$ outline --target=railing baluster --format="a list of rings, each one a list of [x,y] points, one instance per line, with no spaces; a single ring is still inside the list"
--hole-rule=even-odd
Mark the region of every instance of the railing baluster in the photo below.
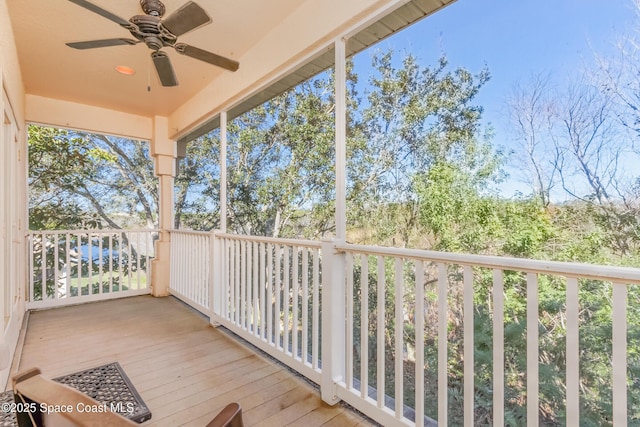
[[[312,317],[312,365],[313,369],[319,369],[319,334],[320,320],[319,313],[320,299],[319,295],[320,289],[320,270],[319,266],[320,260],[320,251],[316,248],[314,248],[313,257],[313,294]]]
[[[194,246],[196,250],[196,254],[190,254],[189,259],[189,271],[187,276],[187,280],[183,283],[183,291],[187,297],[193,301],[198,301],[198,293],[193,285],[200,282],[201,274],[198,268],[198,259],[201,255],[201,249],[199,239],[197,236],[194,240]],[[183,247],[185,247],[189,239],[188,239],[186,235],[183,238]]]
[[[235,274],[234,275],[235,280],[234,287],[234,297],[235,299],[233,303],[234,317],[234,323],[239,326],[241,326],[241,314],[240,305],[241,297],[241,285],[240,287],[241,279],[241,271],[240,248],[241,242],[234,240],[233,242],[235,250],[234,265]]]
[[[214,305],[214,295],[217,290],[217,282],[214,286],[214,282],[218,279],[214,276],[218,273],[217,261],[214,257],[218,255],[215,249],[216,243],[213,231],[206,236],[202,236],[204,241],[206,250],[204,258],[205,278],[205,282],[203,288],[203,304],[210,316],[214,313],[218,311]]]
[[[176,288],[179,292],[183,292],[183,282],[186,276],[188,267],[187,263],[188,261],[185,257],[185,252],[182,247],[183,235],[177,235],[175,240],[175,244],[178,249],[176,250],[177,266],[177,271],[175,272],[176,282]]]
[[[131,240],[132,240],[130,235],[127,235],[127,270],[128,290],[132,289],[132,244]]]
[[[464,333],[464,421],[465,427],[473,427],[474,423],[475,408],[474,401],[475,382],[474,355],[474,290],[474,275],[473,268],[469,266],[464,266],[464,306],[463,311]]]
[[[77,297],[82,296],[82,268],[83,264],[82,249],[82,234],[78,232],[77,237],[76,249],[77,257],[77,276],[76,280],[77,290]]]
[[[403,259],[395,257],[395,308],[394,313],[395,323],[394,332],[395,354],[394,360],[395,368],[394,376],[395,388],[395,416],[399,419],[403,418],[404,395],[404,382],[403,355],[404,309],[404,288],[403,265]]]
[[[54,299],[58,299],[60,297],[58,288],[59,272],[59,235],[60,234],[56,233],[54,239],[54,264],[53,268],[54,276],[53,286],[54,294]]]
[[[244,330],[243,321],[244,323],[244,307],[243,302],[245,298],[245,277],[246,273],[245,264],[245,257],[244,253],[245,247],[244,241],[235,239],[233,243],[235,249],[234,262],[235,260],[234,266],[235,270],[234,299],[232,302],[232,306],[234,311],[235,325]]]
[[[88,285],[89,295],[94,294],[93,289],[93,234],[88,232],[87,236],[87,240],[88,262],[88,280],[89,284]]]
[[[141,259],[141,237],[142,233],[138,232],[134,234],[136,234],[136,276],[137,284],[135,288],[138,289],[142,289],[141,284],[141,275],[140,271]]]
[[[231,255],[230,257],[231,250],[230,243],[229,239],[223,238],[222,243],[222,248],[224,256],[223,262],[224,268],[224,274],[222,288],[224,297],[222,310],[223,314],[223,318],[227,320],[231,320],[230,313],[231,292],[232,284],[232,276]]]
[[[113,293],[113,234],[109,232],[108,249],[109,274],[109,293]],[[67,235],[67,243],[69,239]],[[68,252],[68,246],[67,248],[67,254]]]
[[[185,235],[184,237],[185,245],[185,250],[188,244],[189,245],[191,240],[193,240],[197,252],[191,256],[192,268],[191,274],[192,278],[189,282],[185,283],[186,291],[190,293],[191,299],[197,303],[201,303],[203,283],[204,281],[203,269],[199,267],[202,265],[204,258],[204,247],[202,243],[202,236],[193,236],[196,238],[191,239]]]
[[[71,254],[70,256],[71,248],[71,233],[65,233],[66,265],[65,290],[65,298],[71,297],[70,293],[71,291]],[[45,298],[47,294],[43,294],[43,301]]]
[[[266,281],[266,272],[267,268],[266,261],[266,250],[267,244],[262,242],[258,244],[260,256],[259,262],[260,276],[259,284],[260,286],[260,337],[264,340],[268,339],[267,338],[266,314],[268,302],[268,291]]]
[[[438,426],[443,427],[448,426],[448,330],[448,303],[447,299],[448,281],[447,266],[440,262],[438,265]]]
[[[149,246],[146,252],[145,263],[145,268],[147,288],[149,288],[151,283],[151,264],[149,260],[151,257],[155,258],[155,251],[154,238],[153,233],[148,237],[149,241]],[[149,254],[153,254],[152,256]]]
[[[382,256],[378,256],[377,259],[377,316],[377,381],[376,385],[377,391],[377,407],[382,409],[385,405],[385,303],[386,299],[385,294],[386,283],[384,259]]]
[[[189,286],[190,283],[193,283],[198,280],[198,273],[196,270],[196,259],[199,254],[187,254],[187,251],[183,251],[183,255],[185,260],[184,265],[187,267],[183,273],[183,279],[181,282],[181,291],[185,296],[191,300],[195,300],[195,296],[192,286]],[[181,245],[184,249],[187,240],[187,236],[182,236],[181,241]],[[195,243],[197,249],[197,240]]]
[[[99,259],[99,293],[102,294],[103,292],[103,280],[104,274],[103,261],[104,263],[103,256],[103,233],[100,232],[98,235],[99,237],[98,247],[99,253],[98,255]]]
[[[226,247],[225,251],[227,258],[227,282],[225,283],[226,303],[227,308],[226,311],[226,319],[233,323],[234,319],[234,313],[235,295],[234,291],[235,287],[235,242],[230,239],[226,239]]]
[[[274,285],[275,291],[275,309],[274,318],[275,335],[274,339],[276,348],[280,349],[283,348],[280,341],[281,333],[281,319],[280,321],[281,309],[282,286],[281,275],[282,271],[281,254],[282,254],[280,245],[276,245],[275,260],[274,259],[275,281]]]
[[[179,281],[179,273],[178,269],[180,268],[178,260],[179,258],[179,253],[178,240],[180,237],[180,235],[172,235],[171,240],[171,248],[170,271],[170,285],[172,289],[178,290],[179,288],[178,279]]]
[[[259,336],[259,326],[260,316],[259,309],[260,305],[258,276],[259,270],[259,250],[257,242],[253,242],[253,257],[252,255],[253,261],[253,305],[252,309],[253,327],[253,333],[256,337]]]
[[[361,268],[361,328],[360,332],[361,340],[361,397],[364,399],[368,397],[369,361],[368,347],[369,321],[369,288],[368,255],[362,254],[360,258]]]
[[[185,287],[185,282],[191,279],[190,276],[192,270],[191,263],[192,257],[187,254],[185,250],[180,251],[181,261],[180,263],[182,266],[179,283],[179,291],[183,293],[186,292]],[[183,246],[184,236],[180,236],[178,245]]]
[[[627,303],[627,285],[618,283],[613,283],[612,308],[612,335],[612,362],[613,370],[612,374],[613,410],[613,425],[617,427],[626,427],[628,422],[627,409]]]
[[[349,252],[346,256],[346,289],[346,344],[346,386],[349,391],[353,388],[353,327],[354,327],[353,304],[354,297],[353,290],[353,280],[354,268],[353,255]]]
[[[504,278],[503,271],[498,269],[493,269],[493,300],[494,304],[493,323],[493,412],[493,426],[500,427],[504,426],[504,389],[505,385],[504,378],[504,370],[505,366],[504,361]]]
[[[299,247],[294,245],[292,248],[292,304],[293,311],[292,318],[292,354],[295,359],[299,358],[300,356],[298,345],[299,316],[298,305],[300,284],[299,277]]]
[[[527,377],[527,427],[538,427],[539,423],[539,415],[538,411],[539,405],[539,397],[538,393],[539,389],[539,365],[538,322],[538,282],[536,273],[527,273]]]
[[[424,304],[425,300],[424,283],[424,263],[419,260],[415,260],[415,317],[416,321],[415,328],[415,344],[416,348],[415,367],[415,421],[416,427],[422,427],[424,424],[424,417],[425,413],[424,402],[425,397],[424,370],[425,365],[424,358],[424,335],[425,321]]]
[[[283,260],[284,264],[283,271],[283,284],[282,299],[283,307],[282,305],[283,315],[283,351],[286,353],[290,353],[290,330],[289,313],[291,305],[289,296],[290,294],[291,279],[290,264],[290,247],[287,245],[283,245]]]
[[[191,290],[195,279],[195,255],[186,253],[188,252],[183,250],[182,253],[184,269],[182,272],[182,278],[180,287],[182,292],[187,296],[187,298],[193,299],[193,295]],[[187,236],[181,236],[180,246],[184,247]]]
[[[267,296],[266,300],[267,308],[267,340],[270,344],[274,344],[274,331],[273,312],[274,296],[273,298],[274,288],[273,284],[274,280],[273,257],[274,245],[269,243],[265,245],[267,249]]]
[[[44,232],[40,235],[42,236],[41,243],[41,293],[43,301],[47,299],[46,284],[46,258],[47,260],[46,251],[47,236]]]
[[[579,425],[579,365],[579,299],[578,290],[579,284],[577,278],[567,278],[566,289],[566,385],[566,419],[567,425]],[[536,313],[536,327],[537,325],[537,311]]]
[[[198,243],[196,237],[195,244],[197,254],[191,254],[187,255],[187,251],[183,251],[185,257],[187,261],[188,270],[184,276],[184,279],[182,283],[182,291],[187,297],[193,301],[197,299],[196,293],[191,284],[196,283],[199,279],[199,273],[196,268],[197,264],[197,257],[200,256],[198,248]],[[186,234],[182,239],[182,244],[185,248],[187,240],[188,240]]]
[[[31,232],[28,234],[29,238],[28,244],[29,246],[29,258],[28,262],[29,266],[29,301],[35,301],[35,270],[34,272],[35,266],[35,258],[34,247],[35,233]]]
[[[118,275],[119,281],[118,292],[123,292],[124,278],[124,245],[125,245],[123,232],[118,233]]]
[[[251,264],[250,251],[250,247],[249,242],[244,241],[242,242],[243,254],[243,266],[242,270],[243,274],[243,278],[242,282],[243,284],[242,297],[243,301],[241,305],[242,309],[242,315],[243,317],[242,326],[244,330],[249,331],[250,323],[250,311],[251,299],[250,292],[251,288],[250,284],[251,276],[250,268]]]
[[[302,331],[301,358],[304,364],[309,364],[308,352],[309,336],[308,330],[309,326],[309,258],[309,248],[305,247],[302,253],[302,274],[301,272],[302,280],[302,326],[301,324]]]

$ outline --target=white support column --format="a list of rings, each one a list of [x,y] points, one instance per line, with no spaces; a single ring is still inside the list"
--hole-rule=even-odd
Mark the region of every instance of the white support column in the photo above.
[[[160,238],[155,244],[155,258],[152,262],[152,295],[157,296],[165,296],[169,294],[170,280],[170,231],[174,225],[174,180],[176,172],[177,145],[175,140],[169,138],[168,118],[156,116],[154,120],[154,129],[153,138],[150,145],[150,152],[154,160],[154,171],[159,180],[159,218]]]
[[[337,384],[345,381],[346,354],[345,341],[346,337],[345,266],[345,256],[335,252],[334,241],[327,240],[322,242],[322,296],[321,301],[322,323],[322,366],[321,397],[327,404],[334,405],[340,401],[337,391]],[[336,241],[346,241],[346,83],[346,43],[343,38],[335,41],[335,162],[336,210],[335,214],[336,228]]]
[[[345,356],[346,352],[345,343],[346,334],[345,325],[346,308],[345,299],[345,282],[344,278],[345,264],[345,256],[335,252],[335,245],[333,240],[323,240],[322,245],[322,294],[321,298],[322,332],[321,358],[322,362],[321,399],[332,406],[340,401],[337,392],[337,384],[345,381]]]
[[[220,224],[219,228],[222,233],[227,233],[227,120],[228,120],[226,111],[222,111],[220,114],[220,177],[219,183],[220,183],[219,201],[220,205]]]
[[[336,210],[335,214],[336,228],[336,238],[339,240],[346,240],[346,122],[347,113],[346,110],[346,39],[340,39],[335,41],[335,139],[335,151],[336,183]]]

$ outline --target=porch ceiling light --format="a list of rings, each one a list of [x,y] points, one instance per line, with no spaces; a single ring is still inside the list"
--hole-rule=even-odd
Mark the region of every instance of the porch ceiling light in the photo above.
[[[119,65],[114,69],[118,72],[125,75],[133,75],[135,74],[135,70],[132,68],[127,66],[121,65]]]

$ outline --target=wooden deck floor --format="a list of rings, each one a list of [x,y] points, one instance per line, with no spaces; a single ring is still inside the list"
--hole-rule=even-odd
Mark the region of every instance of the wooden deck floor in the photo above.
[[[204,426],[223,406],[232,401],[238,401],[243,409],[245,425],[276,426],[370,426],[370,421],[340,405],[332,407],[321,402],[318,391],[280,365],[256,353],[218,329],[211,327],[206,319],[172,297],[162,298],[143,296],[34,312],[30,316],[19,368],[39,366],[47,377],[55,377],[115,361],[119,362],[152,412],[152,419],[143,426]]]

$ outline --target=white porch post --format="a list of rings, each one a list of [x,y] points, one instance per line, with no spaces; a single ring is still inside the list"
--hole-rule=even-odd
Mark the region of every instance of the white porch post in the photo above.
[[[322,245],[322,344],[322,368],[321,397],[326,403],[334,404],[340,401],[338,394],[338,384],[345,381],[345,358],[347,350],[346,343],[346,328],[345,315],[346,311],[345,280],[345,254],[335,252],[334,242],[344,242],[346,238],[346,82],[346,43],[344,39],[340,39],[335,42],[335,128],[336,208],[335,218],[336,224],[336,241],[326,240]]]
[[[219,158],[220,166],[220,202],[220,224],[219,228],[222,233],[227,233],[227,119],[227,111],[222,111],[220,114],[220,160]]]
[[[336,227],[336,238],[343,241],[346,240],[346,136],[346,119],[347,115],[346,108],[346,40],[342,38],[335,42],[335,127],[336,139],[335,143],[336,191],[336,211],[335,215]]]
[[[160,238],[155,243],[155,258],[152,262],[152,295],[157,296],[165,296],[169,295],[170,279],[170,231],[174,224],[174,178],[176,174],[177,142],[169,138],[168,129],[168,118],[156,116],[154,120],[154,132],[150,147],[151,154],[154,159],[154,171],[159,180],[159,218]]]
[[[223,281],[224,275],[222,258],[223,254],[222,240],[216,235],[219,233],[227,233],[227,127],[227,112],[223,110],[220,114],[220,172],[219,213],[220,217],[219,230],[212,233],[212,239],[211,243],[212,253],[212,287],[211,291],[212,299],[212,310],[211,323],[215,322],[216,316],[222,316],[224,296]]]
[[[344,254],[336,254],[334,240],[323,240],[322,245],[322,294],[321,298],[322,310],[322,336],[321,358],[322,364],[321,395],[322,400],[331,405],[337,404],[340,400],[337,394],[338,384],[345,381],[345,357],[346,353],[345,342],[346,337],[345,328],[345,307]]]

